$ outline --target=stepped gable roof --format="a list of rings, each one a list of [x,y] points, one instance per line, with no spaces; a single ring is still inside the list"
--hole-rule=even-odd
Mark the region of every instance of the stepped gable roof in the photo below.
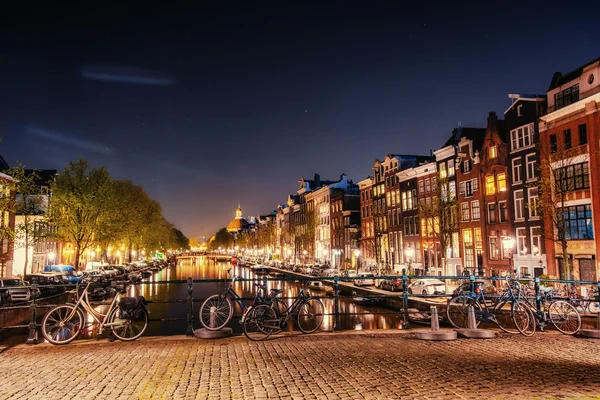
[[[553,89],[562,85],[582,75],[584,69],[588,66],[599,61],[600,61],[600,58],[597,58],[563,75],[561,72],[556,72],[553,76],[550,84],[548,90],[549,91],[553,90]]]
[[[486,132],[486,128],[479,128],[459,127],[454,129],[450,137],[442,147],[442,148],[453,145],[451,146],[457,145],[460,141],[462,137],[466,138],[473,141],[473,149],[481,149]]]

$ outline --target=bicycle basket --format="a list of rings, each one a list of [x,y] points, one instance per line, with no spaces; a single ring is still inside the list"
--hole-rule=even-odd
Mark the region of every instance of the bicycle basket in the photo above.
[[[139,296],[135,297],[123,297],[119,303],[120,315],[120,319],[132,320],[136,320],[143,319],[144,315],[144,310],[148,311],[147,310],[147,302],[143,296]]]

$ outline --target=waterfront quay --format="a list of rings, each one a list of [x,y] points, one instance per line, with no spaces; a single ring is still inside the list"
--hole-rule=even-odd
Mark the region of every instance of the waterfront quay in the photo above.
[[[164,337],[146,337],[130,343],[110,342],[106,339],[79,341],[66,346],[39,345],[35,346],[20,345],[5,349],[0,355],[4,378],[0,382],[0,398],[5,400],[20,399],[44,400],[59,399],[417,399],[600,399],[600,340],[585,340],[548,331],[529,338],[499,332],[497,338],[486,340],[461,339],[449,342],[427,342],[414,339],[411,332],[395,330],[308,334],[286,333],[262,342],[251,342],[241,335],[213,341],[180,336]]]

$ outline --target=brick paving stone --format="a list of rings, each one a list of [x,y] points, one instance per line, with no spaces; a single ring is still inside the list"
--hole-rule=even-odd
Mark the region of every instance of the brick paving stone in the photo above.
[[[83,341],[65,346],[40,345],[9,348],[0,353],[4,379],[0,380],[0,399],[202,399],[469,399],[473,398],[496,399],[530,398],[549,399],[599,399],[600,393],[600,340],[575,338],[552,332],[538,333],[530,338],[500,334],[498,338],[486,341],[459,340],[451,342],[428,342],[415,340],[403,332],[365,331],[360,334],[281,335],[265,342],[249,342],[243,337],[234,337],[213,341],[182,337],[146,338],[130,343],[99,341]]]

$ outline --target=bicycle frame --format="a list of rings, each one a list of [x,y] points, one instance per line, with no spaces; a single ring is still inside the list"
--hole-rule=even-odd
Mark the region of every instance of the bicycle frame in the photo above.
[[[113,298],[109,307],[105,315],[104,314],[96,310],[91,306],[88,295],[88,290],[91,283],[90,281],[86,286],[81,295],[79,295],[77,301],[74,305],[73,311],[71,313],[68,317],[68,320],[74,316],[78,309],[83,309],[91,315],[94,320],[93,325],[94,322],[98,324],[98,334],[102,334],[103,330],[106,328],[110,328],[117,324],[113,323],[104,323],[105,319],[112,313],[118,303],[120,299],[120,294],[117,292]]]

